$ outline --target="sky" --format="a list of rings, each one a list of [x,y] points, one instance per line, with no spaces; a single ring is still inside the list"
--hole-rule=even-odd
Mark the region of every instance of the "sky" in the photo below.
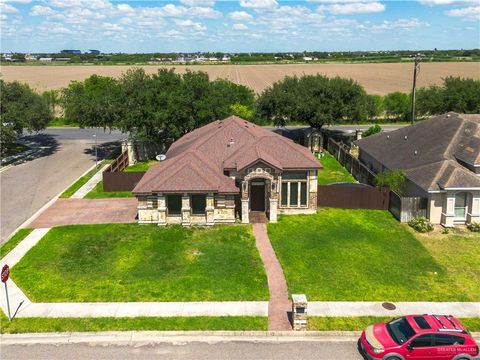
[[[1,52],[58,52],[63,49],[97,49],[103,52],[185,52],[208,51],[237,52],[339,51],[368,51],[410,49],[471,49],[480,47],[480,0],[413,0],[407,1],[383,0],[316,0],[294,1],[270,0],[197,0],[137,1],[90,0],[0,0],[1,41],[0,48]]]

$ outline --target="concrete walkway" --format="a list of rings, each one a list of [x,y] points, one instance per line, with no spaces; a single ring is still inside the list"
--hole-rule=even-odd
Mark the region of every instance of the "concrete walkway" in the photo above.
[[[28,225],[29,227],[42,228],[76,224],[93,224],[116,223],[135,223],[137,214],[137,198],[118,198],[96,199],[70,199],[59,199],[44,211]]]
[[[264,223],[253,223],[253,231],[256,241],[256,245],[258,249],[266,270],[270,295],[269,307],[268,312],[269,321],[268,330],[291,330],[292,328],[289,319],[289,312],[291,312],[291,303],[289,299],[288,290],[283,271],[268,237],[266,226]]]
[[[92,177],[81,187],[73,194],[70,198],[80,199],[85,197],[90,191],[94,189],[97,184],[102,180],[102,175],[104,170],[110,166],[110,164],[108,164],[104,166]]]

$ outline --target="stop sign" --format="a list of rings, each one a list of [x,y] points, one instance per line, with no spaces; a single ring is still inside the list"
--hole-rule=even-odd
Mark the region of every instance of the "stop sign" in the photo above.
[[[1,281],[5,284],[9,277],[9,267],[8,265],[4,265],[1,271]]]

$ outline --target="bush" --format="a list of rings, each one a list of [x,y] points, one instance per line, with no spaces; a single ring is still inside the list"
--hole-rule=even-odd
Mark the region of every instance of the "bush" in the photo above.
[[[408,222],[408,225],[418,232],[423,233],[429,232],[433,230],[433,225],[424,217],[419,217],[413,219]]]
[[[469,224],[467,224],[467,227],[470,231],[475,232],[480,232],[480,222],[473,222]]]
[[[375,178],[375,185],[379,187],[388,187],[399,195],[402,196],[404,193],[406,182],[406,178],[404,172],[401,170],[397,169],[395,170],[386,170],[382,172],[377,174]]]
[[[377,123],[366,130],[362,135],[362,137],[367,137],[381,132],[382,130],[382,129]]]

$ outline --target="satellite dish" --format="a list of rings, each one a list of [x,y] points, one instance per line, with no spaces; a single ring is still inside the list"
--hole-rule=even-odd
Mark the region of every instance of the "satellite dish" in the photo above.
[[[162,154],[160,154],[156,156],[156,160],[161,161],[162,161],[166,159],[166,155]]]

